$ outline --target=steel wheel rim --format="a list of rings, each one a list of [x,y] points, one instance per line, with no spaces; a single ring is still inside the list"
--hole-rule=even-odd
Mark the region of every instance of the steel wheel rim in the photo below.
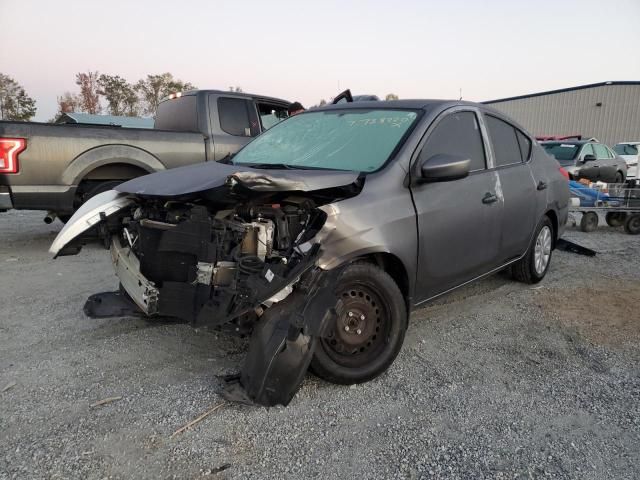
[[[343,306],[328,337],[321,340],[325,351],[332,360],[345,367],[363,367],[378,357],[387,343],[390,327],[390,311],[380,294],[366,284],[354,283],[343,288],[338,292],[338,296],[342,301]]]
[[[534,250],[534,267],[537,274],[542,275],[545,271],[548,265],[551,254],[551,231],[549,227],[545,225],[540,231],[536,239]]]

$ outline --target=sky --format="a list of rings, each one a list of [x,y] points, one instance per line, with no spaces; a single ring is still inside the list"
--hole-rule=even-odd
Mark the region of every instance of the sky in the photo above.
[[[15,78],[37,102],[38,111],[35,120],[45,121],[56,115],[56,97],[66,91],[76,92],[75,73],[90,70],[124,77],[132,83],[149,74],[168,72],[201,88],[222,89],[239,85],[244,91],[283,98],[310,106],[349,87],[354,94],[396,94],[403,98],[459,98],[480,101],[610,80],[640,80],[640,0],[551,0],[438,1],[424,0],[348,1],[278,1],[196,1],[0,0],[0,72]]]

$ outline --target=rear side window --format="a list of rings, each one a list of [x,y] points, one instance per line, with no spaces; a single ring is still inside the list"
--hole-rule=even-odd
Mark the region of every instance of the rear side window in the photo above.
[[[429,158],[437,154],[446,154],[460,156],[471,159],[470,170],[472,171],[486,169],[485,153],[481,135],[477,119],[473,112],[459,112],[449,114],[438,123],[427,140],[421,154],[425,155]]]
[[[532,143],[530,139],[519,130],[516,130],[516,134],[521,153],[521,157],[523,162],[527,162],[530,156]]]
[[[523,160],[521,150],[516,133],[515,127],[495,117],[486,114],[485,116],[497,167],[519,163]]]
[[[603,159],[612,158],[608,150],[604,145],[600,144],[593,144],[593,146],[597,159]]]
[[[166,100],[160,103],[157,110],[154,125],[155,129],[195,132],[199,131],[197,123],[197,104],[195,95],[188,95],[172,99]]]
[[[220,97],[217,102],[220,124],[222,130],[230,135],[239,136],[254,136],[258,134],[257,124],[254,120],[255,124],[253,128],[250,122],[250,118],[251,114],[250,109],[252,106],[249,100],[238,98]]]

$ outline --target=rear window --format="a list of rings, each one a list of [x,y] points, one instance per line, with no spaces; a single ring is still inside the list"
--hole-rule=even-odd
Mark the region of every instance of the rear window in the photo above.
[[[618,144],[614,146],[614,151],[619,155],[638,155],[638,145],[622,144]]]
[[[155,130],[156,129],[195,132],[199,131],[197,123],[197,104],[195,95],[190,95],[164,101],[159,104],[154,125]]]
[[[221,129],[228,134],[236,136],[253,136],[258,135],[257,122],[253,129],[250,120],[250,109],[251,105],[248,100],[239,98],[221,97],[218,100],[218,109]]]

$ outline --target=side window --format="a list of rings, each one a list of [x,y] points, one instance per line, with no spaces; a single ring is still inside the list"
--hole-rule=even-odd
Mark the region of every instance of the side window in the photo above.
[[[496,167],[520,163],[522,162],[521,151],[516,134],[516,128],[502,120],[490,115],[485,115],[485,117],[495,157]]]
[[[219,97],[217,103],[220,122],[222,130],[231,135],[238,136],[253,136],[252,129],[250,123],[250,103],[248,100],[237,98]]]
[[[280,105],[276,105],[257,102],[257,106],[261,124],[263,130],[267,130],[288,117],[288,112],[287,108]]]
[[[586,155],[595,155],[594,152],[592,145],[593,144],[585,144],[580,154],[580,159],[582,159],[583,160]]]
[[[422,150],[428,157],[438,154],[445,154],[462,156],[471,160],[470,171],[481,170],[486,168],[485,152],[477,119],[473,112],[459,112],[448,115],[439,122],[429,136]]]
[[[530,139],[519,130],[516,130],[516,134],[518,142],[520,148],[521,156],[522,161],[525,162],[529,159],[531,152],[532,143]]]
[[[593,144],[593,146],[595,153],[597,159],[605,159],[609,158],[609,154],[605,146],[601,144]]]

